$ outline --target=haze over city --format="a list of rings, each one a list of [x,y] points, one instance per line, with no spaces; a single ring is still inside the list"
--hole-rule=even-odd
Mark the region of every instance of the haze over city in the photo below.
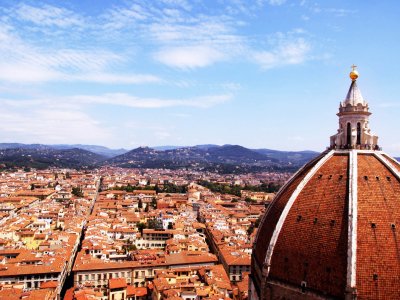
[[[400,155],[400,145],[397,132],[400,103],[398,99],[399,63],[399,3],[395,1],[288,1],[282,0],[232,1],[168,0],[146,1],[4,1],[0,4],[0,97],[1,109],[0,141],[7,142],[59,144],[85,143],[130,149],[143,145],[239,144],[247,147],[286,150],[324,150],[329,144],[329,136],[336,133],[337,119],[334,113],[346,95],[350,82],[347,76],[352,64],[358,65],[360,74],[358,84],[372,111],[371,128],[380,138],[380,145],[392,155]]]

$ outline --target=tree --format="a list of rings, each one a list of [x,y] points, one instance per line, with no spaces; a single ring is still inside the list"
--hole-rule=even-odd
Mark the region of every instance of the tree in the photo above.
[[[253,232],[255,227],[254,226],[252,223],[247,230],[247,234],[250,236]]]
[[[152,205],[154,209],[157,208],[157,200],[154,196],[152,199]]]
[[[72,194],[76,196],[77,197],[82,197],[84,196],[81,188],[79,187],[73,187],[72,190]]]
[[[141,235],[143,235],[143,229],[147,228],[147,224],[142,222],[138,222],[140,223],[137,223],[137,227]]]
[[[138,203],[138,208],[141,209],[142,209],[143,205],[142,200],[140,197]]]
[[[154,229],[161,229],[163,228],[162,223],[162,221],[156,218],[152,218],[154,219],[148,219],[147,224],[147,228]]]
[[[251,197],[246,197],[245,200],[246,203],[250,203],[255,202],[257,201],[250,198]]]
[[[137,250],[137,248],[135,244],[127,244],[129,243],[125,244],[124,243],[123,248],[126,253],[128,252]]]

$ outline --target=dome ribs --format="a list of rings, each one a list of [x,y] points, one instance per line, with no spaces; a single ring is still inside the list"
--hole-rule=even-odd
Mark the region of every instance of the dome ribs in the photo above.
[[[265,259],[266,252],[271,238],[275,228],[280,216],[286,205],[290,197],[296,188],[308,173],[311,168],[323,157],[324,157],[326,153],[321,155],[306,165],[295,174],[293,176],[280,190],[274,200],[270,205],[267,212],[265,214],[263,219],[257,232],[257,236],[256,240],[261,242],[256,243],[253,250],[253,256],[255,260],[255,264],[261,268]],[[268,215],[268,219],[264,217]]]
[[[393,168],[399,172],[400,172],[400,166],[398,161],[392,158],[385,154],[382,154],[381,156],[388,161],[389,161],[389,162]]]
[[[400,299],[400,247],[396,224],[400,222],[399,198],[400,194],[399,167],[397,163],[385,155],[377,153],[372,154],[360,153],[358,157],[358,203],[357,252],[357,272],[356,276],[357,286],[357,294],[360,299]],[[364,180],[363,176],[368,176],[369,180]]]
[[[272,255],[270,272],[268,280],[279,281],[301,289],[301,285],[305,283],[307,291],[318,291],[325,290],[329,295],[338,297],[345,294],[346,278],[342,275],[346,273],[347,243],[347,217],[348,213],[347,200],[343,196],[347,194],[347,172],[349,155],[336,153],[323,164],[317,172],[313,175],[295,200],[285,220],[278,238]],[[300,214],[302,220],[297,220]]]
[[[274,295],[286,295],[290,298],[315,299],[322,298],[393,299],[400,299],[400,231],[397,227],[400,222],[400,165],[381,151],[353,150],[336,150],[325,153],[299,171],[280,191],[268,210],[262,222],[254,249],[252,262],[253,280],[262,299],[274,299]]]
[[[400,163],[382,151],[378,143],[378,136],[372,133],[368,123],[371,113],[356,84],[358,73],[354,64],[350,76],[352,82],[345,100],[339,104],[339,126],[336,134],[330,137],[330,145],[325,152],[302,168],[281,188],[265,214],[259,227],[252,255],[252,265],[249,289],[249,299],[262,300],[296,299],[301,300],[333,299],[360,300],[383,300],[400,299]]]

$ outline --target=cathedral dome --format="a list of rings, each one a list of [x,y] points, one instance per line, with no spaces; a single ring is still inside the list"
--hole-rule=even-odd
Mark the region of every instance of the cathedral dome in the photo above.
[[[355,129],[357,136],[353,139],[346,137],[347,132],[338,130],[338,134],[332,137],[330,148],[300,169],[281,189],[269,207],[260,224],[252,254],[249,299],[400,299],[400,165],[377,147],[377,137],[372,135],[367,127],[369,114],[365,114],[365,110],[358,106],[358,112],[350,103],[347,112],[339,113],[339,127],[349,126],[349,135]]]

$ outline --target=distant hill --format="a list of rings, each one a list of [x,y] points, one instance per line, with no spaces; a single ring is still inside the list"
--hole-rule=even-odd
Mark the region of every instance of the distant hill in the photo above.
[[[50,148],[46,148],[41,146],[37,148],[30,147],[26,148],[9,148],[0,150],[0,164],[6,167],[24,167],[42,169],[51,167],[64,168],[72,168],[76,169],[92,167],[96,166],[101,162],[106,159],[106,157],[81,149],[73,148],[75,149],[65,149],[61,150]]]
[[[166,145],[168,146],[154,146],[149,148],[159,151],[174,150],[174,149],[183,148],[187,146],[172,146]]]
[[[109,157],[113,157],[127,152],[128,150],[122,148],[118,149],[112,149],[102,146],[92,145],[75,144],[71,145],[51,145],[51,146],[56,148],[57,149],[67,149],[76,148],[85,150],[104,156]]]
[[[192,146],[174,146],[171,145],[167,146],[154,146],[149,148],[160,151],[173,150],[181,148],[189,148]],[[191,147],[194,148],[201,149],[205,150],[216,147],[220,147],[220,146],[212,144],[206,144],[202,145],[198,145]]]
[[[11,143],[0,143],[0,149],[14,149],[18,148],[23,149],[55,149],[59,150],[74,149],[81,149],[85,150],[107,157],[111,157],[123,154],[128,151],[124,149],[112,149],[102,146],[93,145],[73,144],[72,145],[66,144],[45,145],[43,144],[33,144]]]
[[[297,169],[309,160],[319,154],[318,153],[309,151],[291,152],[278,151],[265,149],[253,150],[237,145],[225,145],[221,146],[211,145],[205,146],[183,147],[162,150],[158,150],[153,148],[143,147],[136,148],[121,155],[107,160],[103,163],[121,167],[163,168],[188,168],[213,171],[225,173],[237,173],[261,171],[292,171]]]
[[[2,143],[0,147],[0,164],[7,167],[23,167],[44,168],[51,167],[74,168],[88,168],[108,165],[129,168],[162,168],[177,169],[181,168],[222,173],[242,173],[266,171],[291,172],[296,170],[319,153],[311,151],[281,151],[266,149],[249,149],[239,145],[199,145],[191,147],[175,146],[163,146],[151,148],[147,147],[141,147],[128,151],[124,149],[110,149],[102,146],[86,145],[48,145],[36,144]]]
[[[304,164],[309,161],[313,158],[318,154],[317,152],[306,150],[308,151],[282,151],[267,149],[254,149],[255,152],[259,153],[268,157],[272,159],[275,159],[279,161],[289,161],[295,164]]]

